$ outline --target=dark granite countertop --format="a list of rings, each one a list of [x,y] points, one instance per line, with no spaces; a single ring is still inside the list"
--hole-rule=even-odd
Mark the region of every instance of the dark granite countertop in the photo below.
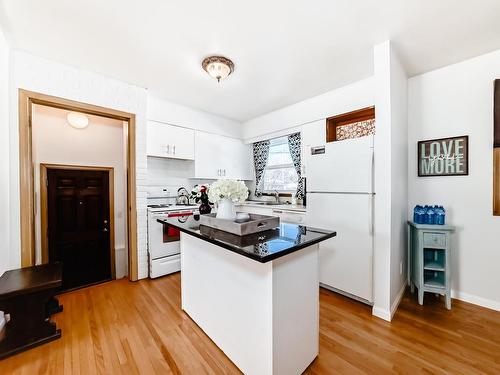
[[[168,225],[178,229],[183,232],[224,248],[231,251],[263,263],[273,260],[336,236],[336,232],[319,229],[297,224],[281,222],[278,228],[254,234],[243,236],[239,236],[226,232],[199,224],[199,215],[190,216],[185,222],[170,219],[169,221],[160,219],[156,220],[164,225]]]

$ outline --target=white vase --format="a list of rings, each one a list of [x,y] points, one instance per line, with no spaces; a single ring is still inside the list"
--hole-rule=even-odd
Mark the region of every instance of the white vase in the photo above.
[[[216,217],[220,219],[233,220],[237,219],[236,218],[236,212],[234,203],[230,200],[231,199],[225,198],[218,202],[217,211]]]

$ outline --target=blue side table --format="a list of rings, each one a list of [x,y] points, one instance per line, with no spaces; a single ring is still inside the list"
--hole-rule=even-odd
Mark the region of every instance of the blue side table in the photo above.
[[[421,306],[423,304],[424,292],[429,292],[439,294],[445,296],[445,305],[447,309],[451,309],[451,286],[450,259],[451,255],[450,244],[450,234],[454,231],[454,227],[446,225],[434,225],[418,224],[408,221],[408,283],[413,294],[415,286],[418,290],[418,301]]]

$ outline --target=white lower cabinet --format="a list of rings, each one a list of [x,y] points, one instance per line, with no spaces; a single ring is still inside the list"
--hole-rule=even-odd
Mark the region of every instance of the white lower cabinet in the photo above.
[[[152,260],[151,259],[149,272],[150,278],[154,278],[176,272],[180,271],[181,267],[180,262],[181,262],[180,258],[180,254],[171,256]]]
[[[244,144],[241,140],[224,136],[207,133],[200,131],[195,131],[195,178],[206,179],[225,179],[248,180],[253,180],[254,176],[253,169],[253,161],[251,145]]]
[[[305,224],[305,212],[277,209],[273,209],[271,215],[280,217],[281,221],[291,223],[301,224]]]
[[[244,212],[257,214],[271,216],[278,216],[282,222],[294,223],[299,224],[305,224],[306,220],[306,213],[302,211],[297,211],[278,208],[266,207],[261,207],[241,205],[236,207],[236,212]]]

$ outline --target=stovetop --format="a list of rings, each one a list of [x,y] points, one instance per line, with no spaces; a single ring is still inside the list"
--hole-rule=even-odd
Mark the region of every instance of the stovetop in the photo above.
[[[147,206],[149,211],[161,211],[182,210],[191,210],[196,209],[199,207],[197,205],[185,204],[187,205],[177,204],[151,204]]]

